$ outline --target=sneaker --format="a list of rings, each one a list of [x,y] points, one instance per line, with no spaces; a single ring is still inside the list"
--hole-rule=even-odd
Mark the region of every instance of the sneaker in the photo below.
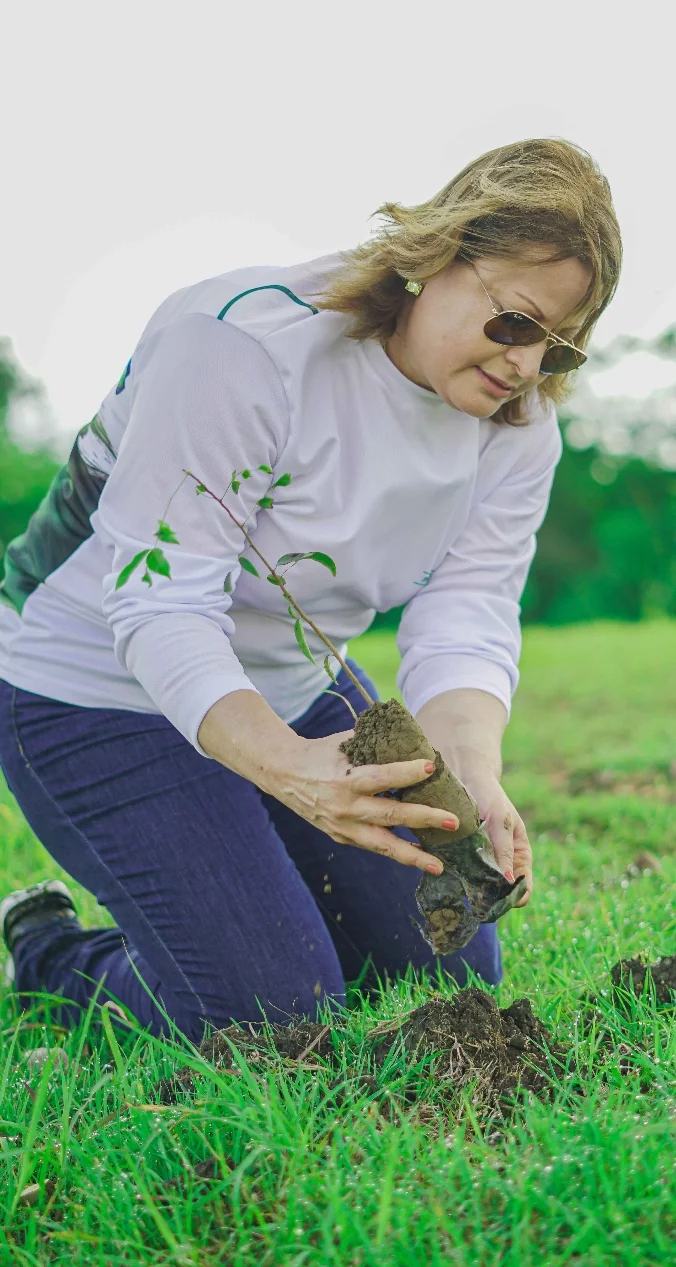
[[[65,884],[58,880],[47,880],[24,889],[15,891],[6,896],[0,904],[0,928],[11,957],[18,938],[26,933],[53,923],[79,927],[73,898]],[[13,962],[11,958],[5,973],[6,980],[12,980]]]

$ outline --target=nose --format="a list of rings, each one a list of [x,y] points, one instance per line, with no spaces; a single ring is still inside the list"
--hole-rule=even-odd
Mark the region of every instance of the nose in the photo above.
[[[515,368],[522,380],[535,382],[540,376],[540,366],[546,350],[546,339],[539,344],[526,347],[517,347],[511,346],[506,348],[505,355],[511,366]]]

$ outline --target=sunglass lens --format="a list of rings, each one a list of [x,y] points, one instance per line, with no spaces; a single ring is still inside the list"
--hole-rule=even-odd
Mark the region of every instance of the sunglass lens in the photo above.
[[[540,368],[541,372],[546,374],[567,373],[580,367],[587,359],[585,355],[568,346],[560,345],[552,345],[544,354]]]
[[[544,341],[547,336],[546,330],[534,320],[522,314],[515,312],[504,312],[490,319],[484,327],[484,333],[493,341],[504,345],[523,346],[530,346]]]

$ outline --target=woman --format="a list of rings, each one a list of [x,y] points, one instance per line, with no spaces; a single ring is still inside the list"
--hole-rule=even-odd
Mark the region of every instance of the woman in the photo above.
[[[562,140],[528,140],[500,148],[474,161],[428,202],[412,208],[384,204],[385,229],[353,251],[288,268],[246,267],[172,294],[152,316],[122,377],[76,442],[71,457],[24,534],[6,552],[0,669],[0,763],[23,813],[50,854],[112,913],[117,929],[82,930],[67,888],[56,881],[7,896],[0,913],[19,991],[57,991],[82,1008],[101,987],[157,1034],[168,1017],[193,1040],[206,1025],[310,1013],[370,967],[382,976],[435,963],[415,924],[415,868],[440,869],[410,838],[411,829],[431,825],[453,831],[458,822],[437,810],[377,795],[427,777],[422,761],[352,770],[338,747],[351,724],[343,700],[325,692],[322,645],[308,634],[317,667],[300,654],[283,596],[241,566],[243,537],[220,505],[196,493],[203,484],[240,514],[265,558],[319,550],[334,558],[337,576],[306,558],[289,577],[294,597],[340,649],[369,626],[375,611],[405,605],[398,636],[402,695],[429,737],[478,800],[506,876],[531,873],[525,824],[500,787],[500,745],[518,675],[519,603],[561,448],[554,407],[618,281],[622,247],[608,184],[589,154]],[[502,975],[495,926],[483,926],[468,947],[440,962],[462,984],[468,966],[494,984]],[[359,711],[365,703],[343,671],[335,691]]]

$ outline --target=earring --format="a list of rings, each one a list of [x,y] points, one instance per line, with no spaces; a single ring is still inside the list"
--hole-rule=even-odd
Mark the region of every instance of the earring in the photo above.
[[[411,279],[406,282],[405,290],[417,296],[420,294],[424,286],[424,282]]]

